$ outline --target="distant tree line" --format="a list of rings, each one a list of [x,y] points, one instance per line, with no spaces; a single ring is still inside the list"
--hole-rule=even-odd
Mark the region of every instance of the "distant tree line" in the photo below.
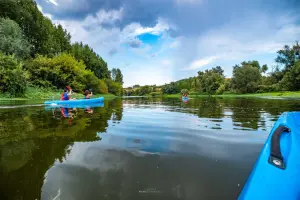
[[[300,90],[300,47],[297,43],[292,46],[285,45],[282,49],[277,52],[277,56],[275,60],[278,65],[271,70],[271,72],[267,73],[268,69],[268,65],[262,65],[257,61],[245,61],[238,65],[233,66],[232,78],[225,78],[223,69],[219,66],[205,71],[199,71],[197,76],[181,80],[160,86],[163,93],[168,94],[177,94],[181,89],[188,89],[191,93],[215,94],[234,93],[238,94],[249,93],[254,93],[286,91],[295,91]]]
[[[111,93],[118,95],[122,95],[123,76],[120,69],[113,69],[109,72],[107,64],[90,46],[77,42],[71,45],[71,36],[60,24],[54,25],[49,18],[45,17],[38,9],[36,3],[32,0],[24,0],[20,1],[12,0],[0,1],[0,93],[5,93],[11,96],[23,96],[27,87],[39,87],[55,89],[62,89],[68,84],[76,91],[81,91],[92,88],[95,93]]]
[[[244,61],[237,65],[233,66],[232,78],[226,78],[224,75],[224,70],[219,66],[203,71],[199,71],[197,76],[184,79],[160,86],[148,86],[150,85],[143,86],[137,85],[124,89],[124,94],[129,96],[142,95],[176,94],[181,92],[183,89],[187,89],[190,94],[209,94],[207,95],[228,93],[233,94],[256,93],[268,92],[289,91],[295,91],[300,90],[300,47],[297,42],[292,46],[285,45],[282,49],[277,52],[277,56],[275,60],[277,66],[272,69],[271,72],[267,73],[268,69],[267,65],[261,65],[257,60],[249,61]]]

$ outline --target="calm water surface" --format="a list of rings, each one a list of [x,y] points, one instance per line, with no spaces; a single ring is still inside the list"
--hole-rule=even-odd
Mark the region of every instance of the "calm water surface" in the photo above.
[[[41,103],[31,107],[32,102],[0,102],[0,199],[32,200],[37,199],[71,200],[96,199],[122,199],[126,200],[153,199],[160,199],[164,200],[173,199],[236,199],[241,190],[274,123],[282,112],[300,110],[300,100],[241,99],[235,98],[212,98],[190,99],[186,104],[177,99],[124,98],[107,101],[98,107],[87,109],[75,109],[45,108]]]

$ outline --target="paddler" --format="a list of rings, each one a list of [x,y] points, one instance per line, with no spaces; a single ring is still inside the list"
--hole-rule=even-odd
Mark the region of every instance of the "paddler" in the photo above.
[[[84,99],[89,99],[93,96],[92,89],[88,90],[87,89],[84,93],[84,97],[85,95]]]
[[[70,96],[72,95],[72,90],[70,86],[66,86],[66,89],[65,87],[64,91],[61,95],[61,100],[70,100]]]

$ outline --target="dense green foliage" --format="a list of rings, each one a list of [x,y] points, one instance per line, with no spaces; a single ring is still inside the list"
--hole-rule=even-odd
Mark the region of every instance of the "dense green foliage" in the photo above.
[[[232,85],[232,89],[236,91],[238,93],[252,93],[257,91],[260,80],[261,80],[260,67],[250,62],[243,62],[240,67],[239,65],[234,66],[233,71],[233,76],[231,84]]]
[[[224,78],[223,71],[221,67],[217,66],[216,68],[212,68],[211,70],[205,70],[205,72],[198,72],[198,75],[199,83],[201,87],[199,88],[201,92],[204,92],[210,94],[215,94],[219,87],[223,84],[225,79]]]
[[[22,63],[20,63],[17,59],[12,56],[7,56],[0,53],[0,92],[3,93],[7,93],[13,96],[23,96],[26,88],[26,77],[27,73],[23,70]]]
[[[120,69],[113,68],[111,72],[112,80],[116,82],[121,84],[122,86],[123,84],[123,76]]]
[[[32,0],[6,0],[4,1],[0,1],[0,17],[9,18],[19,24],[30,44],[32,44],[31,53],[32,57],[37,54],[46,55],[51,55],[53,56],[61,52],[69,51],[71,48],[70,42],[71,36],[67,31],[63,29],[61,25],[56,26],[52,24],[51,20],[43,16],[43,15],[38,9],[36,3]]]
[[[121,84],[110,79],[105,79],[105,82],[108,88],[108,92],[119,96],[123,94],[123,89]]]
[[[12,20],[8,19],[0,18],[0,51],[9,54],[15,54],[17,57],[22,58],[28,58],[30,54],[30,45],[28,41],[24,38],[23,33],[21,29],[17,23]]]
[[[88,45],[84,45],[81,43],[76,43],[72,45],[72,54],[78,61],[82,60],[88,69],[92,71],[99,79],[110,78],[110,73],[107,67],[107,63],[98,55],[94,52],[92,48],[91,49]]]
[[[60,24],[54,25],[49,18],[45,17],[38,9],[36,3],[32,0],[6,0],[0,2],[0,53],[2,53],[0,57],[1,81],[0,92],[9,94],[7,96],[24,96],[25,87],[32,87],[45,88],[45,91],[63,89],[66,85],[70,85],[74,90],[80,93],[87,89],[93,89],[93,93],[98,93],[105,94],[109,92],[118,95],[122,95],[123,76],[120,69],[115,69],[116,72],[112,80],[111,73],[108,69],[107,64],[90,46],[79,43],[71,44],[71,36]]]
[[[30,82],[34,85],[42,87],[50,87],[63,88],[67,85],[69,85],[76,91],[82,91],[86,89],[92,88],[96,93],[100,92],[100,82],[98,78],[90,71],[85,69],[83,62],[79,62],[71,56],[67,54],[62,54],[53,58],[49,58],[41,56],[39,56],[30,62],[26,65],[26,69],[30,72]]]

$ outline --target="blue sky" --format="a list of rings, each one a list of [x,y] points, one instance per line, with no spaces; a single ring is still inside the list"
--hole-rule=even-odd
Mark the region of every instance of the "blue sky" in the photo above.
[[[72,35],[72,42],[81,41],[89,45],[108,62],[109,68],[120,68],[124,76],[124,86],[154,84],[158,85],[196,75],[200,71],[214,67],[218,65],[223,68],[227,77],[231,76],[233,66],[245,60],[257,60],[262,64],[268,64],[270,70],[275,64],[276,51],[286,44],[290,45],[300,38],[300,1],[296,0],[209,0],[36,0],[39,9],[55,23],[61,23]]]

